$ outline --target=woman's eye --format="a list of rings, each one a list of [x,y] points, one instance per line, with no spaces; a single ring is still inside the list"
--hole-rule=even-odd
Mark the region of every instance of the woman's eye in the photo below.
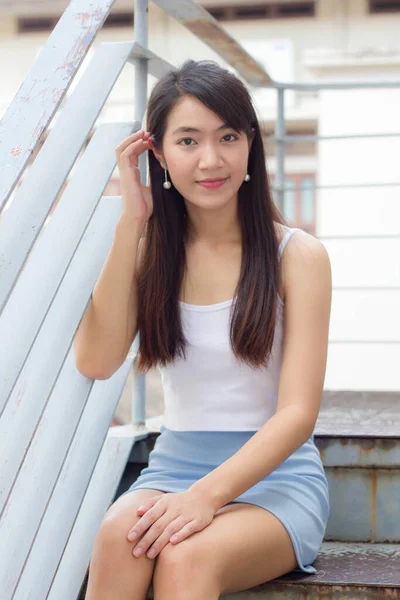
[[[236,141],[234,140],[238,139],[236,135],[232,134],[228,134],[222,138],[226,141]],[[226,138],[234,138],[230,140],[226,140]]]
[[[189,142],[193,142],[195,141],[191,138],[185,138],[181,140],[180,139],[179,144],[182,145],[186,146],[193,145]],[[190,143],[185,143],[188,142]]]

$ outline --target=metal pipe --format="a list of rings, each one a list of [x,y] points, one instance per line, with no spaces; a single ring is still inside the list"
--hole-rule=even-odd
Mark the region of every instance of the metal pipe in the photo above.
[[[274,81],[272,86],[278,89],[294,90],[301,91],[326,90],[361,89],[400,88],[400,81],[370,82],[343,82],[321,83],[301,83],[279,82]]]
[[[147,99],[148,62],[146,58],[138,58],[134,58],[135,70],[135,120],[142,122],[145,114]],[[145,426],[146,410],[146,379],[144,375],[137,375],[133,366],[132,405],[132,419],[134,427],[141,428]],[[144,48],[148,48],[148,0],[135,0],[134,5],[134,39]],[[146,160],[146,156],[144,153],[139,159],[139,168],[142,182],[146,182],[147,177]],[[138,333],[135,340],[135,349],[137,350],[140,338]]]
[[[341,340],[337,339],[339,340],[329,340],[329,344],[386,344],[391,344],[398,345],[400,344],[400,340]]]
[[[276,129],[275,129],[277,141],[276,142],[276,156],[277,166],[276,175],[273,188],[277,192],[276,197],[277,206],[282,214],[284,209],[284,188],[285,166],[285,143],[284,139],[285,133],[284,95],[285,89],[277,89],[277,112]]]
[[[271,183],[271,188],[277,191],[281,191],[283,192],[287,190],[293,191],[297,191],[305,189],[309,190],[326,189],[341,189],[364,188],[377,188],[398,187],[400,186],[400,182],[378,183],[354,184],[342,184],[322,185],[318,185],[296,186],[285,186],[275,185],[275,182]],[[277,173],[278,171],[278,163],[277,165]]]
[[[395,138],[400,137],[400,132],[395,133],[377,133],[357,134],[341,135],[329,136],[307,135],[287,135],[280,137],[274,135],[270,135],[266,136],[268,140],[277,141],[278,139],[282,141],[295,143],[304,142],[310,142],[328,140],[351,139],[378,138],[390,138],[394,137]]]
[[[398,234],[364,234],[366,235],[361,234],[357,235],[358,234],[350,235],[326,235],[318,236],[318,239],[323,240],[349,240],[358,239],[356,240],[365,239],[369,240],[372,239],[400,239],[400,233]]]

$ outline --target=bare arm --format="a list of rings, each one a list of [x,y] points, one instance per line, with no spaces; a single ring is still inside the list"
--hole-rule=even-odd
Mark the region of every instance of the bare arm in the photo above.
[[[142,242],[140,238],[144,226],[121,217],[117,225],[112,246],[93,291],[93,295],[79,325],[74,341],[74,350],[77,369],[85,376],[94,379],[107,379],[121,366],[136,335],[137,329],[137,294],[136,277],[140,263]]]

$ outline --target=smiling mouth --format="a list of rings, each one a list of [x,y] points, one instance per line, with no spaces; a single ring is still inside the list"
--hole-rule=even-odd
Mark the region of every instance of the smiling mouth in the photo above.
[[[209,189],[215,189],[220,187],[226,182],[228,178],[219,178],[215,179],[211,179],[201,180],[197,182],[199,184]]]
[[[221,177],[219,178],[212,178],[200,180],[200,182],[206,183],[210,183],[223,181],[227,178],[223,178]]]

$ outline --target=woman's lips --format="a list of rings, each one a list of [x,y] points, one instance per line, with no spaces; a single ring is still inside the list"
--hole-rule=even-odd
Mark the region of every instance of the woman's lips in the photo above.
[[[207,189],[215,189],[219,188],[226,182],[227,178],[223,179],[206,180],[198,181],[198,183]]]

